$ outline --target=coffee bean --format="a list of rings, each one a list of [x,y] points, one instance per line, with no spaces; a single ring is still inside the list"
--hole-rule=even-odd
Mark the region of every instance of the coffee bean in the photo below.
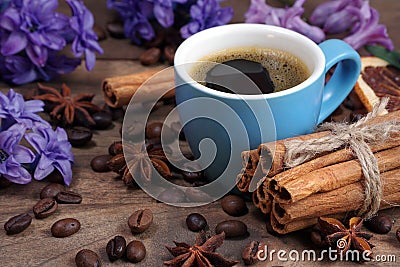
[[[392,220],[386,215],[382,213],[378,213],[378,214],[370,219],[364,221],[364,225],[370,230],[376,233],[381,234],[385,234],[391,231],[392,227]]]
[[[66,237],[71,235],[74,234],[79,231],[80,227],[80,223],[77,219],[71,218],[66,218],[57,221],[53,224],[51,228],[51,232],[54,237]]]
[[[251,242],[247,244],[244,248],[242,252],[242,258],[243,262],[247,265],[252,265],[258,262],[259,260],[258,256],[258,252],[263,249],[265,254],[265,245],[263,242],[257,241],[251,241]]]
[[[244,236],[248,234],[247,229],[247,225],[241,221],[237,220],[228,220],[218,223],[215,230],[216,234],[221,234],[219,233],[225,232],[226,239],[227,238],[240,237]]]
[[[106,33],[102,27],[96,24],[93,27],[93,31],[94,31],[98,38],[98,41],[101,41],[106,39],[107,38]]]
[[[92,117],[95,122],[95,128],[99,130],[103,130],[108,128],[111,124],[112,126],[112,115],[109,113],[104,111],[100,111],[93,114]]]
[[[126,249],[126,241],[124,237],[120,236],[116,236],[108,242],[106,248],[106,252],[110,261],[112,262],[118,259],[122,258],[125,253]]]
[[[11,218],[4,224],[4,228],[7,234],[7,235],[11,235],[19,233],[23,231],[27,228],[28,228],[31,223],[32,219],[32,218],[29,214],[25,213],[18,215]]]
[[[123,148],[122,141],[116,141],[114,142],[109,146],[108,151],[110,155],[115,156],[115,155],[123,153]]]
[[[110,105],[104,104],[103,108],[102,110],[106,112],[110,113],[111,116],[113,121],[120,120],[122,121],[124,117],[125,113],[124,109],[121,107],[114,108],[109,106]]]
[[[72,146],[76,147],[80,147],[88,143],[92,138],[93,134],[91,130],[89,128],[81,126],[76,126],[67,130],[68,140],[71,144]]]
[[[131,230],[132,233],[135,234],[141,233],[148,229],[150,226],[153,220],[153,215],[151,210],[149,209],[145,209],[143,210],[137,210],[129,217],[128,221],[128,225]]]
[[[56,197],[56,201],[61,204],[80,204],[82,201],[82,196],[78,193],[71,191],[62,191],[58,193]]]
[[[170,204],[175,203],[182,203],[186,202],[186,196],[184,192],[177,188],[173,187],[172,188],[168,188],[164,190],[158,195],[157,199],[162,202]]]
[[[137,263],[141,261],[145,258],[146,254],[146,249],[144,245],[141,241],[135,240],[133,240],[127,245],[126,250],[126,256],[129,262],[136,263]]]
[[[124,29],[124,27],[122,23],[118,21],[119,22],[113,22],[107,23],[106,28],[111,37],[112,37],[116,38],[121,39],[125,38]]]
[[[50,184],[49,184],[42,189],[40,193],[40,199],[49,198],[55,198],[58,193],[65,190],[65,186],[57,183],[52,183]]]
[[[35,218],[40,219],[45,218],[51,215],[57,211],[58,205],[55,199],[51,198],[43,198],[36,203],[33,208],[33,212],[35,216]]]
[[[75,261],[77,267],[99,267],[102,265],[100,257],[93,251],[88,249],[82,249],[76,254]]]
[[[165,59],[169,62],[169,64],[173,65],[174,63],[174,58],[176,50],[176,46],[170,45],[167,46],[166,45],[163,51]]]
[[[397,229],[395,234],[398,241],[400,242],[400,228]]]
[[[161,56],[161,51],[160,49],[156,47],[151,47],[153,48],[148,49],[139,57],[139,61],[144,65],[152,65],[156,64],[159,60]]]
[[[90,165],[93,171],[98,172],[106,172],[111,171],[111,170],[108,165],[108,161],[114,156],[110,155],[98,155],[100,156],[96,156],[91,160]]]
[[[189,230],[196,232],[200,231],[205,229],[207,225],[207,222],[205,218],[201,214],[197,213],[192,213],[188,215],[186,219],[186,223]]]
[[[240,216],[244,215],[248,213],[248,209],[244,200],[240,197],[236,195],[226,195],[221,201],[221,205],[223,210],[228,214],[232,216]]]
[[[177,139],[178,139],[176,132],[171,129],[168,125],[164,125],[163,123],[159,122],[154,122],[147,125],[146,126],[145,133],[145,137],[150,140],[154,140],[156,144],[157,143],[160,144],[161,142],[161,136],[162,132],[164,134],[163,139],[163,141],[167,144],[171,143],[172,142]]]

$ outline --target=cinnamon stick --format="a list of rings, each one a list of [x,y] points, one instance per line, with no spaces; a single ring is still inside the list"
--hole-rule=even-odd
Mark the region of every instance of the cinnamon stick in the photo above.
[[[163,70],[157,69],[151,69],[140,73],[136,73],[128,75],[106,78],[102,81],[102,90],[106,104],[112,107],[121,107],[125,105],[128,105],[132,97],[146,81],[146,85],[141,88],[143,97],[140,101],[146,102],[157,101],[159,96],[163,98],[169,98],[174,97],[174,75],[173,68],[167,68]]]
[[[285,142],[296,140],[307,140],[315,138],[320,138],[329,134],[329,131],[324,131],[310,134],[267,143],[261,144],[258,149],[258,155],[252,157],[253,162],[258,162],[265,176],[272,177],[285,170],[285,166],[284,162],[286,151]],[[252,172],[254,175],[255,169],[254,164],[247,164],[246,159],[242,157],[244,162],[243,161],[244,168],[237,178],[237,181],[240,181],[242,188],[247,188],[251,182],[252,178]],[[365,124],[369,125],[394,120],[400,120],[400,110],[373,118]],[[302,175],[323,166],[328,166],[333,163],[327,161],[324,165],[324,160],[320,160],[320,162],[314,166],[310,165],[311,169],[304,169]],[[341,157],[347,158],[348,152],[343,149],[335,152],[338,160]],[[325,155],[316,155],[313,159],[320,157]]]
[[[267,190],[274,198],[276,202],[285,203],[291,203],[299,200],[318,192],[327,192],[363,179],[362,169],[357,159],[349,160],[354,157],[352,152],[348,149],[344,149],[323,156],[281,173],[266,181],[267,185]],[[400,139],[393,140],[376,145],[370,147],[373,152],[380,151],[374,154],[377,160],[380,172],[383,172],[400,167],[400,161],[397,156],[400,155]],[[322,166],[329,165],[326,167]]]
[[[321,193],[317,193],[296,202],[289,204],[279,203],[274,199],[272,207],[272,213],[273,215],[279,223],[284,224],[299,218],[309,218],[322,216],[329,214],[348,212],[357,210],[361,206],[364,201],[364,186],[362,180],[354,183],[341,187],[331,191]],[[381,177],[383,185],[383,194],[381,203],[381,207],[385,207],[388,202],[400,203],[400,168],[398,168],[393,170],[381,173]]]

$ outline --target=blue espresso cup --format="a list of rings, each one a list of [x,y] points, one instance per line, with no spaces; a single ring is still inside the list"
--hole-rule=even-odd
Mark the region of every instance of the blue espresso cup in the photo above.
[[[257,148],[260,143],[268,142],[309,133],[339,106],[352,89],[360,73],[360,58],[358,53],[343,41],[335,39],[324,41],[318,45],[303,35],[281,27],[257,24],[232,24],[204,30],[186,39],[177,49],[174,62],[177,108],[186,138],[194,154],[199,160],[201,167],[205,169],[207,176],[213,180],[224,177],[220,185],[232,188],[235,183],[235,178],[242,166],[240,155],[242,151]],[[309,69],[310,75],[305,81],[291,88],[278,92],[266,94],[250,95],[227,93],[211,89],[194,80],[191,76],[191,72],[198,62],[207,55],[227,49],[243,47],[256,47],[276,49],[289,52],[299,58]],[[334,74],[325,85],[325,73],[336,64]]]

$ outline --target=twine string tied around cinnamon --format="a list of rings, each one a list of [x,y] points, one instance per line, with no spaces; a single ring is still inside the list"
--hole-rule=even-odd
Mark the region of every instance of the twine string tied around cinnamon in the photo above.
[[[400,132],[400,121],[396,120],[367,125],[366,122],[382,113],[388,102],[389,98],[383,98],[379,104],[375,106],[373,110],[360,120],[353,124],[329,122],[323,124],[317,128],[317,131],[330,131],[330,134],[320,138],[307,140],[303,141],[299,140],[293,140],[285,142],[286,151],[285,158],[285,166],[291,168],[299,165],[309,160],[322,153],[331,152],[344,147],[349,147],[353,152],[360,163],[364,178],[364,185],[365,199],[364,203],[357,212],[359,217],[370,218],[378,211],[382,197],[382,184],[377,160],[370,148],[368,144],[383,142],[392,136],[392,134]]]

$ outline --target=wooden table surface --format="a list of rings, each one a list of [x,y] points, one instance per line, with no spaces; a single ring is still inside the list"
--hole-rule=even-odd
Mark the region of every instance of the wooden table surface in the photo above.
[[[105,247],[109,239],[116,235],[122,235],[129,241],[136,239],[142,240],[147,249],[147,257],[138,266],[162,266],[162,261],[171,258],[164,245],[172,246],[174,240],[192,243],[196,236],[185,227],[185,218],[189,213],[196,212],[204,214],[212,230],[219,221],[233,218],[222,211],[219,201],[198,208],[178,208],[157,202],[140,190],[127,189],[121,180],[113,173],[96,173],[90,169],[90,161],[95,155],[106,154],[109,144],[119,139],[120,122],[115,122],[110,129],[95,132],[92,143],[82,148],[73,148],[76,163],[73,167],[73,181],[69,189],[81,193],[84,199],[80,205],[62,205],[54,215],[42,220],[33,219],[31,226],[19,235],[7,236],[4,230],[0,230],[0,266],[74,266],[74,257],[79,250],[85,248],[93,250],[100,255],[104,266],[130,266],[128,262],[119,260],[111,264],[105,252]],[[105,53],[99,56],[93,71],[88,73],[82,66],[73,73],[62,77],[46,84],[59,88],[64,81],[76,92],[91,92],[97,94],[93,102],[102,106],[104,102],[100,89],[101,82],[104,78],[142,71],[150,67],[144,67],[136,60],[142,49],[132,45],[126,40],[117,40],[109,37],[101,43]],[[306,230],[278,237],[267,234],[263,216],[249,202],[250,213],[240,218],[248,225],[250,236],[239,240],[226,240],[218,251],[230,259],[240,259],[241,251],[245,244],[251,240],[262,239],[268,244],[268,248],[277,250],[282,249],[289,251],[295,249],[299,251],[313,248],[310,242]],[[32,213],[32,207],[39,198],[39,191],[48,183],[34,181],[27,185],[13,185],[0,191],[0,224],[2,225],[11,217],[24,212]],[[400,37],[398,27],[400,19],[400,0],[371,0],[371,5],[379,10],[381,17],[380,22],[386,25],[397,49],[400,49]],[[140,208],[150,208],[154,213],[154,223],[145,233],[133,236],[127,225],[127,219],[133,211]],[[400,262],[400,243],[396,241],[394,229],[388,235],[374,235],[371,241],[377,246],[373,250],[376,255],[395,255]],[[49,230],[53,222],[64,217],[78,218],[82,226],[79,232],[67,238],[53,238]],[[355,263],[326,261],[320,262],[307,262],[279,261],[275,258],[273,262],[262,262],[255,266],[360,266]],[[96,23],[103,27],[111,20],[114,14],[106,9],[105,1],[87,0],[86,3],[95,15]],[[234,4],[236,12],[235,21],[243,21],[243,12],[247,9],[249,1],[233,0],[225,4]],[[393,229],[400,227],[400,209],[393,208],[386,211],[395,221]],[[22,86],[13,86],[16,90],[23,93],[28,89],[35,87],[35,83]],[[305,10],[311,10],[319,1],[307,1]],[[10,86],[0,82],[1,92],[6,92]],[[379,266],[395,266],[397,263],[380,263]],[[367,265],[375,265],[378,263],[367,263]],[[237,265],[242,267],[243,261]]]

